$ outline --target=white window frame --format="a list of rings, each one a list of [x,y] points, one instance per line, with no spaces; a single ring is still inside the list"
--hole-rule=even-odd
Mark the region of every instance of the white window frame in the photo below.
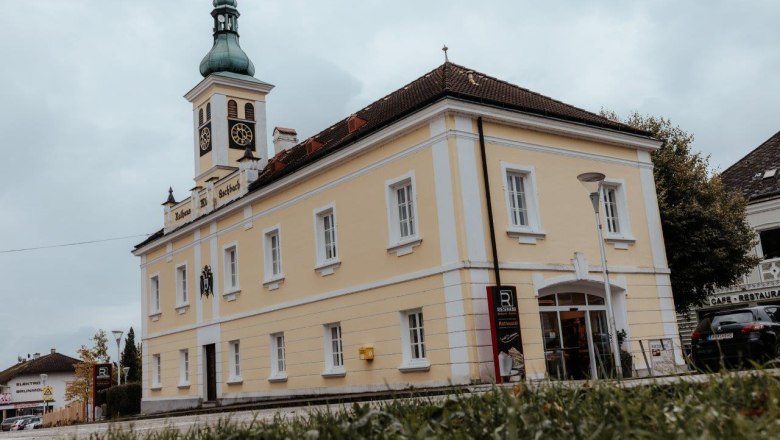
[[[223,287],[223,297],[228,301],[234,301],[237,297],[241,290],[240,286],[239,251],[238,242],[233,242],[223,246],[223,270],[222,272],[224,280]],[[230,255],[231,250],[235,255],[234,268],[231,268]],[[233,284],[232,280],[233,276],[235,279],[235,284]]]
[[[151,389],[159,389],[162,387],[161,376],[161,354],[153,354],[152,357],[152,375],[151,373],[152,382]]]
[[[229,357],[228,361],[229,367],[229,373],[228,384],[235,384],[242,383],[243,381],[241,373],[241,363],[240,340],[229,341]]]
[[[402,346],[402,364],[398,369],[403,372],[426,371],[430,370],[430,363],[427,357],[428,349],[425,342],[425,322],[423,310],[422,308],[400,311],[401,344]],[[422,320],[422,325],[418,328],[422,331],[416,332],[421,338],[421,342],[418,343],[424,356],[415,356],[415,352],[413,345],[409,320],[410,315],[418,315]]]
[[[600,213],[605,241],[613,244],[616,249],[627,249],[629,244],[633,244],[635,240],[632,234],[626,192],[626,188],[625,181],[621,179],[613,179],[607,178],[602,182],[600,190]],[[605,189],[614,189],[615,199],[615,207],[617,208],[619,232],[611,232],[609,226],[607,219],[607,210],[605,196]]]
[[[157,321],[161,314],[161,305],[160,282],[160,273],[155,273],[149,277],[149,315],[152,321]]]
[[[185,388],[190,386],[189,375],[189,349],[180,349],[179,352],[179,367],[180,371],[179,378],[179,388]]]
[[[177,265],[175,269],[176,295],[176,309],[179,314],[185,313],[189,305],[190,284],[188,278],[189,274],[188,265],[186,262]]]
[[[320,275],[325,276],[332,275],[340,265],[338,243],[337,220],[335,203],[333,202],[325,206],[313,210],[315,241],[316,263],[315,269]],[[328,238],[328,234],[325,227],[325,218],[331,216],[331,235],[333,255],[328,259],[328,248],[327,244]]]
[[[417,188],[414,170],[403,175],[386,181],[385,184],[385,189],[388,225],[388,238],[389,242],[387,250],[391,253],[395,253],[399,257],[413,252],[415,247],[419,245],[422,241],[420,231],[420,215],[417,203]],[[411,189],[411,199],[409,203],[411,210],[412,225],[413,233],[407,235],[402,237],[402,228],[399,213],[399,206],[397,190],[408,185]]]
[[[271,368],[271,374],[268,379],[269,382],[282,382],[287,381],[287,364],[286,341],[284,332],[278,332],[270,335],[269,345]],[[278,338],[281,338],[281,345],[280,347]]]
[[[276,225],[263,231],[264,276],[264,280],[263,285],[270,290],[278,289],[284,278],[282,243],[282,229],[280,225]],[[273,268],[273,261],[272,236],[277,235],[277,247],[278,273],[274,273]]]
[[[505,204],[507,215],[507,235],[518,238],[518,242],[522,244],[536,244],[537,239],[542,239],[546,237],[542,227],[537,186],[535,167],[527,165],[523,165],[501,162],[501,167],[502,185],[504,189],[505,200]],[[521,225],[515,224],[512,210],[513,202],[509,185],[509,176],[517,176],[523,179],[525,205],[526,213],[526,225]]]
[[[346,370],[344,364],[343,335],[340,321],[335,323],[325,324],[323,327],[324,331],[323,335],[324,357],[325,369],[321,376],[325,377],[342,377],[346,375]],[[334,339],[333,333],[336,329],[338,339]]]

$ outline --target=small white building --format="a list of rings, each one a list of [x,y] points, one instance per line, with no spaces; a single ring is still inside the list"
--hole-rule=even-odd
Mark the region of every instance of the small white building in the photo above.
[[[31,359],[19,359],[21,361],[0,373],[0,415],[2,419],[19,415],[41,414],[46,408],[51,411],[65,407],[67,403],[64,399],[66,384],[75,380],[75,366],[80,360],[58,353],[53,348],[50,354],[42,356],[37,352]],[[52,386],[52,400],[45,402],[43,396],[44,386]]]

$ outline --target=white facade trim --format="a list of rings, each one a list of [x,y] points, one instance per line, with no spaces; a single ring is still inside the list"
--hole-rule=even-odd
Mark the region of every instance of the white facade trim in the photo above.
[[[484,206],[484,200],[481,188],[478,167],[476,149],[476,143],[472,140],[459,137],[456,139],[457,151],[457,163],[459,171],[461,198],[461,206],[463,206],[464,234],[466,238],[467,252],[467,259],[471,261],[484,261],[487,257],[484,238],[485,232],[483,221],[482,207]],[[472,132],[472,119],[461,116],[455,116],[455,130],[467,132]]]
[[[335,200],[326,205],[312,210],[314,233],[316,270],[323,276],[331,275],[340,264],[340,251],[338,237],[338,221]],[[335,251],[335,257],[328,259],[326,256],[324,224],[322,222],[322,217],[328,214],[332,214],[334,247]]]
[[[388,229],[388,251],[395,252],[398,257],[413,252],[413,246],[403,246],[411,242],[421,241],[420,224],[419,212],[417,202],[417,188],[414,169],[402,175],[385,181],[385,189]],[[396,189],[409,185],[411,189],[411,200],[410,200],[412,216],[410,220],[410,226],[414,231],[407,235],[402,237],[400,219],[398,213],[398,202]]]
[[[505,206],[507,213],[507,222],[508,228],[507,233],[521,237],[526,237],[532,239],[523,244],[535,244],[537,238],[544,238],[545,234],[543,230],[539,205],[539,198],[536,177],[535,167],[531,165],[527,165],[513,164],[501,161],[500,164]],[[527,218],[528,225],[522,226],[518,225],[514,225],[511,209],[510,191],[507,185],[508,178],[510,174],[514,174],[521,175],[524,183]]]

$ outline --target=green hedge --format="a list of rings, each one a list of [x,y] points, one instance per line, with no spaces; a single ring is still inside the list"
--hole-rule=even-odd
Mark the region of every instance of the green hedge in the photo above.
[[[100,391],[99,394],[105,394],[105,400],[107,404],[107,418],[115,418],[139,414],[141,405],[142,391],[141,384],[137,383],[131,383],[116,386]]]

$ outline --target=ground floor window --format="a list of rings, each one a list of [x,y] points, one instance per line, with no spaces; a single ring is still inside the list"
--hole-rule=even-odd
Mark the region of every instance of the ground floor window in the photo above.
[[[544,344],[546,368],[549,378],[576,380],[604,378],[614,375],[614,365],[611,354],[605,302],[603,297],[579,292],[569,292],[540,296],[539,304]]]

